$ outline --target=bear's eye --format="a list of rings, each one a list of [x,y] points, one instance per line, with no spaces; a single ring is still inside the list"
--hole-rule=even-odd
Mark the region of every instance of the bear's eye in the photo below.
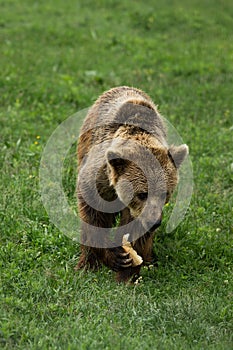
[[[136,195],[139,200],[143,201],[147,200],[148,196],[148,193],[147,192],[143,192],[141,193],[137,193],[137,195]]]

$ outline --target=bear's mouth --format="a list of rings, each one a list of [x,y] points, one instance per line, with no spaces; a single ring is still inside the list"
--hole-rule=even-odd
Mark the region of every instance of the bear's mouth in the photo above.
[[[152,233],[161,225],[162,221],[162,217],[161,217],[151,226],[150,224],[150,227],[149,232]]]

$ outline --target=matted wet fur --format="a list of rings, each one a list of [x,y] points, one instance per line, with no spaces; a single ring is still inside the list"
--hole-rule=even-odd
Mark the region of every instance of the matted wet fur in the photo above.
[[[123,225],[131,224],[131,239],[133,247],[142,258],[144,263],[150,263],[152,259],[153,240],[156,228],[161,224],[163,206],[169,199],[178,181],[178,169],[188,153],[188,147],[185,145],[169,147],[166,140],[166,131],[163,121],[150,97],[142,91],[137,89],[123,86],[112,89],[101,95],[89,111],[83,123],[78,144],[78,170],[79,174],[77,189],[79,213],[81,221],[81,255],[76,269],[85,268],[97,270],[103,263],[117,273],[117,281],[126,281],[139,275],[141,266],[133,267],[131,259],[121,246],[122,236],[126,233]],[[110,205],[112,201],[118,201],[119,209],[115,212],[105,212],[100,200],[93,193],[95,186],[99,196]],[[118,219],[119,228],[113,242],[108,235],[112,227],[116,225]],[[146,169],[146,173],[141,169],[140,164]],[[152,195],[147,195],[150,187]]]

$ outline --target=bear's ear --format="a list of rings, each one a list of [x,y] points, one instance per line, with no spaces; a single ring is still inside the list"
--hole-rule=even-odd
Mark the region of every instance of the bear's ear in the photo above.
[[[184,160],[188,154],[189,150],[187,145],[185,144],[178,146],[171,146],[168,151],[169,156],[171,157],[177,169],[178,168],[179,168]]]
[[[128,163],[128,160],[121,157],[123,156],[119,153],[119,152],[111,150],[108,150],[106,154],[106,157],[108,162],[113,169],[114,167],[115,172],[119,174],[120,173],[123,171]]]

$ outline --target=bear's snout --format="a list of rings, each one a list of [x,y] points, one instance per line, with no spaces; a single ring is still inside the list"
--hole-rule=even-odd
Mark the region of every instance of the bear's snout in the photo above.
[[[153,232],[161,225],[162,221],[162,213],[158,218],[154,217],[149,220],[144,221],[144,224],[143,225],[146,230],[152,233]]]
[[[151,222],[150,225],[151,229],[150,227],[149,232],[153,232],[161,225],[162,221],[162,215],[154,224],[153,223],[151,228]]]

